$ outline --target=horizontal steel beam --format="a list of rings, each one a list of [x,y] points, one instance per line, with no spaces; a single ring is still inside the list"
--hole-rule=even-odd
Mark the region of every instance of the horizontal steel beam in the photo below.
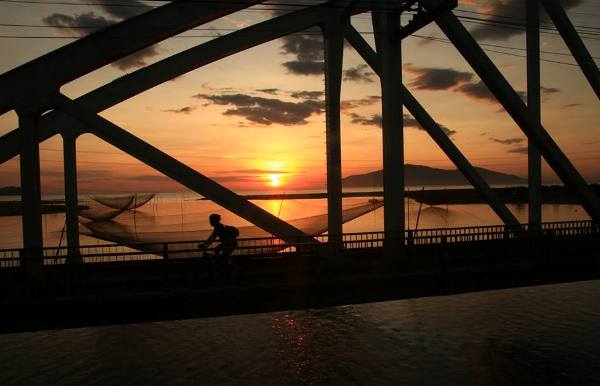
[[[88,132],[100,138],[184,186],[218,204],[224,208],[247,220],[268,232],[288,242],[309,241],[316,241],[303,232],[236,194],[149,144],[109,121],[62,95],[57,98],[56,103],[58,109],[76,119],[85,127],[89,128]]]
[[[402,86],[403,97],[402,101],[404,105],[415,118],[455,165],[461,171],[465,177],[483,197],[498,216],[505,224],[516,226],[520,224],[516,218],[504,204],[475,169],[443,131],[441,128],[416,99],[405,86]],[[356,30],[353,26],[349,25],[345,32],[345,36],[348,41],[371,68],[375,73],[379,74],[380,70],[379,58],[377,54]]]

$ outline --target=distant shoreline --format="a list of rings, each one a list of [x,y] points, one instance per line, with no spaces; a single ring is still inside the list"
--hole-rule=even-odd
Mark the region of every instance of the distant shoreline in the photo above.
[[[405,197],[413,199],[418,202],[430,205],[450,205],[485,204],[486,202],[475,189],[471,188],[439,188],[424,190],[405,190]],[[576,197],[564,186],[551,185],[542,187],[542,204],[578,204]],[[327,199],[327,192],[312,192],[309,193],[248,194],[240,196],[248,200],[291,200],[314,199]],[[504,203],[519,204],[528,204],[528,188],[520,186],[510,187],[494,188],[492,189]],[[12,201],[0,201],[0,216],[11,216],[22,215],[21,201],[10,200]],[[42,200],[42,214],[62,213],[66,211],[64,200]],[[353,191],[341,193],[343,197],[348,198],[358,197],[379,199],[383,199],[383,191]],[[589,185],[600,199],[600,184]],[[85,209],[88,207],[80,205],[78,209]],[[209,200],[204,197],[197,200]]]
[[[428,190],[405,190],[405,196],[428,205],[465,204],[470,204],[487,203],[474,188],[453,188],[443,189],[437,188]],[[564,186],[552,185],[542,187],[542,203],[549,204],[577,204],[578,202],[575,196]],[[241,197],[250,200],[273,200],[296,199],[322,199],[327,198],[327,192],[319,192],[315,193],[292,193],[270,194],[257,194],[241,195]],[[491,188],[503,202],[508,203],[524,204],[528,202],[528,187],[513,187]],[[360,192],[343,192],[342,196],[346,198],[357,197],[375,197],[379,198],[383,197],[383,191],[362,191]],[[591,187],[600,198],[600,184],[592,184]],[[207,200],[205,197],[198,200]]]
[[[0,216],[17,216],[22,214],[22,206],[21,201],[0,201]],[[63,213],[67,210],[64,201],[57,200],[53,200],[49,201],[43,200],[41,207],[42,214],[46,214]],[[79,209],[87,209],[87,206],[79,205]]]

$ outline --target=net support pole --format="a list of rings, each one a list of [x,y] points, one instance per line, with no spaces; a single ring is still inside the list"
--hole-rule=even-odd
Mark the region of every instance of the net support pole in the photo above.
[[[527,54],[527,104],[532,118],[538,125],[541,124],[540,74],[540,52],[539,29],[539,0],[527,0],[527,8],[526,12],[527,18],[526,46]],[[541,207],[541,156],[535,144],[530,140],[528,140],[528,221],[530,225],[536,228],[540,226],[542,220]]]
[[[404,160],[403,137],[402,86],[402,74],[401,41],[397,36],[400,29],[400,12],[388,11],[383,1],[380,8],[372,10],[372,17],[376,46],[380,61],[380,76],[382,103],[383,172],[384,206],[384,252],[389,256],[403,247],[405,222],[404,205]]]
[[[39,144],[37,138],[37,126],[40,115],[40,110],[37,105],[30,104],[16,109],[19,122],[19,130],[21,131],[20,154],[21,203],[22,211],[22,233],[25,262],[27,274],[34,281],[43,267],[42,253],[43,244],[42,221],[42,212],[40,178]]]
[[[541,0],[546,11],[552,20],[561,36],[592,87],[597,97],[600,99],[600,71],[566,13],[558,0]]]
[[[64,184],[66,211],[66,222],[68,255],[74,261],[79,254],[79,235],[78,212],[78,195],[77,176],[76,153],[76,136],[72,130],[63,130],[62,135],[63,140]]]
[[[325,85],[326,131],[327,186],[328,226],[329,241],[338,245],[342,240],[343,227],[342,214],[341,133],[340,114],[340,106],[343,52],[343,34],[342,21],[337,17],[333,17],[323,25],[324,43]]]

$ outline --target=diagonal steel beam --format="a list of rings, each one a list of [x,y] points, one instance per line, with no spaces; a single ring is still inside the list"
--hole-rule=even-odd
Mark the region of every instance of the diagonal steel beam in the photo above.
[[[89,35],[5,73],[0,76],[0,109],[0,114],[13,109],[20,100],[32,93],[45,92],[49,95],[66,83],[132,53],[199,25],[216,19],[263,1],[261,0],[225,0],[217,1],[177,0]]]
[[[331,10],[338,6],[339,1],[335,0],[330,2],[291,13],[230,33],[179,53],[119,78],[76,99],[77,103],[97,113],[172,79],[210,63],[242,51],[295,32],[301,31],[325,21],[331,17]],[[39,124],[39,143],[58,133],[66,123],[63,116],[53,111],[43,116]],[[0,164],[18,155],[20,140],[20,130],[14,130],[0,138]],[[360,7],[353,12],[361,12]]]
[[[536,146],[546,161],[564,183],[568,187],[576,194],[580,203],[590,217],[596,221],[600,221],[600,201],[579,173],[542,125],[536,122],[524,103],[516,92],[466,29],[451,11],[436,17],[436,23],[483,81],[525,134]]]
[[[567,15],[559,1],[555,0],[542,0],[543,5],[572,54],[592,87],[597,97],[600,99],[600,71]]]
[[[475,169],[443,131],[441,128],[410,92],[406,87],[402,86],[403,99],[403,103],[409,111],[467,179],[482,196],[498,216],[505,224],[515,226],[519,225],[519,221],[515,217],[499,198]],[[348,41],[371,68],[375,73],[379,74],[380,70],[379,58],[377,54],[356,30],[352,25],[346,27],[345,36]]]
[[[264,210],[168,155],[93,112],[64,96],[60,95],[55,101],[58,109],[81,122],[91,133],[183,185],[220,205],[277,237],[289,242],[297,242],[300,240],[317,241],[309,237],[305,233]]]

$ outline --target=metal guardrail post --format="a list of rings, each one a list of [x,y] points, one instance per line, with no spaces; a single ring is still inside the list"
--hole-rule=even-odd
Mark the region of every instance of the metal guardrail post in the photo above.
[[[407,245],[410,247],[414,246],[414,234],[413,230],[409,230],[407,231],[408,235],[407,240]]]

